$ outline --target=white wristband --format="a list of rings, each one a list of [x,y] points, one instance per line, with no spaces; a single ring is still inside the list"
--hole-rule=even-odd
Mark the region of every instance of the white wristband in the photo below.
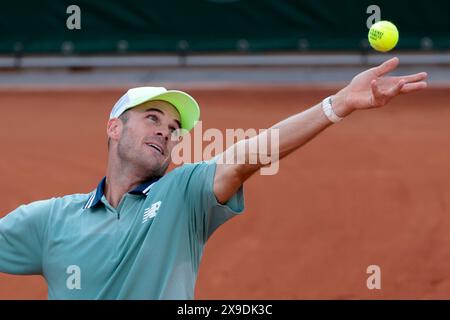
[[[336,123],[342,120],[344,118],[337,116],[332,107],[331,100],[331,96],[326,98],[322,101],[322,108],[324,113],[331,122]]]

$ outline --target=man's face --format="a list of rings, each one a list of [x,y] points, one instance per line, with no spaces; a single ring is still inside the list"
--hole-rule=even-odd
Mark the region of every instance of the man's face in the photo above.
[[[171,151],[177,143],[171,136],[176,130],[180,128],[180,116],[178,112],[170,103],[163,101],[150,101],[136,107],[127,111],[126,117],[128,118],[123,124],[117,147],[117,154],[120,159],[124,161],[130,162],[140,170],[142,170],[150,176],[162,176],[165,172],[170,163],[170,159]]]

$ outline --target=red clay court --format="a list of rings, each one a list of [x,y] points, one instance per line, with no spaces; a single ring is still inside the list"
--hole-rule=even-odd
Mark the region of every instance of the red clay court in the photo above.
[[[245,185],[246,212],[218,229],[208,242],[201,267],[196,292],[196,299],[357,299],[364,298],[409,299],[450,298],[450,89],[435,88],[397,98],[386,108],[354,113],[342,122],[330,128],[310,143],[281,162],[279,175],[271,176],[254,176]],[[28,90],[2,91],[0,96],[2,156],[0,160],[2,179],[0,186],[0,211],[2,216],[24,203],[71,193],[89,193],[104,175],[106,164],[106,123],[111,107],[123,91],[118,89],[58,91]],[[264,128],[319,101],[336,90],[332,89],[318,89],[292,86],[275,88],[203,89],[187,90],[201,103],[203,128]],[[46,286],[44,280],[37,276],[20,277],[0,274],[0,299],[46,299]],[[368,290],[366,286],[366,268],[373,264],[382,267],[382,290]]]

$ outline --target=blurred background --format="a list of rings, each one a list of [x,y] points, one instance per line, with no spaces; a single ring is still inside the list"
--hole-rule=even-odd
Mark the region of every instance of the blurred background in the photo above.
[[[410,72],[422,65],[427,65],[431,83],[448,82],[447,68],[450,62],[448,51],[450,47],[448,15],[450,4],[443,0],[430,3],[419,1],[358,1],[260,0],[203,0],[185,1],[181,0],[77,1],[54,0],[26,1],[5,1],[1,6],[0,52],[1,86],[32,85],[50,83],[54,85],[81,84],[90,86],[121,85],[125,83],[200,83],[249,82],[253,84],[268,83],[333,83],[346,81],[362,67],[381,62],[393,54],[400,56],[404,70]],[[379,55],[369,47],[367,39],[368,25],[379,19],[390,20],[398,26],[400,39],[395,51],[390,54]]]
[[[0,129],[2,145],[0,200],[0,216],[6,214],[21,204],[70,193],[90,192],[104,174],[107,152],[105,127],[110,108],[128,87],[149,85],[186,90],[198,100],[202,109],[203,128],[265,128],[294,113],[304,110],[342,87],[356,74],[397,55],[402,63],[395,74],[428,71],[430,88],[425,91],[398,98],[390,107],[352,115],[282,162],[280,174],[270,177],[254,176],[246,185],[247,213],[229,222],[217,231],[207,244],[195,296],[200,299],[368,299],[450,298],[450,176],[448,172],[450,133],[448,128],[450,92],[450,2],[446,1],[266,0],[111,0],[107,1],[18,0],[0,2],[0,103],[3,125]],[[0,279],[0,299],[46,299],[46,285],[42,277],[20,277],[1,274]],[[388,53],[378,53],[369,46],[367,39],[368,25],[379,19],[392,21],[399,29],[400,39],[396,48]],[[379,265],[382,272],[382,289],[370,291],[366,285],[368,265]]]

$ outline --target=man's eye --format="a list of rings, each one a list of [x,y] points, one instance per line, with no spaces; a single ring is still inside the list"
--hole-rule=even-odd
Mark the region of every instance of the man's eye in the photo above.
[[[158,120],[157,116],[153,115],[150,115],[146,117],[150,119],[153,121],[157,121]]]
[[[179,141],[179,140],[181,136],[181,129],[174,129],[172,130],[171,128],[171,139],[174,141]]]

